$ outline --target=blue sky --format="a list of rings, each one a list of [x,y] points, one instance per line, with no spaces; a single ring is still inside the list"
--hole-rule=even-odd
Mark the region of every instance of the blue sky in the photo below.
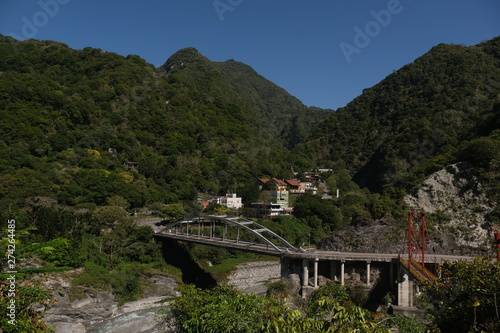
[[[0,33],[22,39],[29,38],[60,41],[77,50],[89,46],[124,55],[136,54],[155,66],[160,66],[176,51],[185,47],[194,47],[212,61],[237,60],[252,66],[257,72],[285,89],[307,105],[335,109],[343,106],[394,71],[417,58],[439,43],[449,43],[473,45],[500,35],[500,1],[494,0],[303,0],[146,0],[138,1],[112,0],[0,0]]]

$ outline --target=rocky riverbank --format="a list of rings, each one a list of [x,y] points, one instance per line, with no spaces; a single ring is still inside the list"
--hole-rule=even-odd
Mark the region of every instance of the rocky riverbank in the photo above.
[[[111,293],[97,291],[90,288],[84,288],[80,290],[85,296],[79,300],[70,301],[71,280],[82,273],[80,269],[68,272],[46,276],[42,276],[38,278],[44,288],[53,292],[58,301],[54,306],[46,311],[44,319],[47,323],[55,327],[57,333],[154,333],[165,332],[165,327],[161,330],[156,327],[157,321],[156,313],[159,308],[165,307],[165,303],[159,303],[163,299],[177,295],[176,289],[178,285],[174,278],[164,275],[155,275],[144,277],[143,281],[145,298],[119,306]],[[242,264],[229,276],[228,283],[234,286],[243,293],[255,293],[263,296],[267,290],[267,283],[280,278],[280,265],[278,261],[261,261]]]
[[[260,295],[265,295],[267,290],[267,283],[280,279],[280,265],[279,261],[259,261],[257,262],[251,262],[238,265],[236,270],[229,276],[228,281],[229,284],[234,286],[243,293],[254,293]]]
[[[148,314],[145,310],[165,306],[161,301],[166,298],[175,296],[178,284],[174,278],[164,275],[155,275],[144,277],[143,283],[147,286],[144,290],[144,298],[138,301],[126,303],[120,307],[110,292],[100,292],[91,288],[80,288],[85,297],[74,301],[70,300],[71,279],[79,274],[78,270],[43,277],[41,283],[44,288],[53,292],[57,302],[54,306],[46,311],[44,319],[47,323],[55,327],[56,333],[116,332],[127,333],[154,333],[155,322],[152,313],[147,316],[138,315],[142,312]],[[100,330],[101,326],[130,314],[134,314],[126,321],[118,320],[112,329]]]

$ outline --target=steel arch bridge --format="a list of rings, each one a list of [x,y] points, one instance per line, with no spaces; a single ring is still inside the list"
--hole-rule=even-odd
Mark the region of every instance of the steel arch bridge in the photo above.
[[[303,252],[303,250],[292,245],[283,238],[271,230],[251,220],[235,216],[217,215],[210,215],[190,218],[168,224],[154,235],[157,237],[168,238],[172,239],[228,248],[281,256],[286,254]]]

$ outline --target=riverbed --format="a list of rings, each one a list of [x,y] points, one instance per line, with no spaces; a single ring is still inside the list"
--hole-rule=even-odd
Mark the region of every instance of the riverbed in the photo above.
[[[161,296],[148,297],[141,300],[126,303],[119,308],[111,295],[96,295],[89,292],[86,298],[71,303],[67,297],[68,281],[63,282],[59,280],[50,288],[58,291],[59,304],[46,312],[45,320],[56,328],[56,333],[155,333],[174,332],[173,328],[164,326],[160,328],[156,326],[161,320],[161,309],[168,309],[168,303],[159,302],[165,298],[175,296],[176,281],[166,276],[155,276],[153,280],[155,285],[162,286],[155,289],[156,295],[161,291]],[[267,282],[276,280],[280,278],[280,267],[278,261],[261,261],[242,264],[229,276],[228,282],[243,293],[255,293],[261,295],[265,294],[267,289]]]
[[[86,332],[91,333],[156,333],[167,332],[164,328],[160,329],[157,325],[161,322],[162,310],[167,308],[167,304],[163,304],[159,307],[151,307],[139,310],[135,310],[95,324],[87,328]]]

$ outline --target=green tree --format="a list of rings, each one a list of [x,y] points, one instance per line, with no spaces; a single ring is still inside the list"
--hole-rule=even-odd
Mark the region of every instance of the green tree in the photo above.
[[[265,323],[267,314],[271,314],[275,308],[281,308],[280,303],[253,294],[249,295],[243,295],[232,288],[228,287],[216,287],[211,290],[201,290],[191,286],[183,286],[180,291],[183,294],[174,301],[171,312],[178,326],[182,328],[182,332],[226,332],[230,333],[247,332],[259,332]]]
[[[57,238],[50,241],[39,244],[34,244],[23,249],[22,248],[23,253],[29,253],[31,252],[37,254],[42,259],[56,266],[73,266],[78,263],[75,259],[73,251],[75,250],[70,240],[65,238]]]
[[[109,206],[116,206],[121,207],[126,210],[130,207],[130,204],[126,199],[119,195],[114,195],[114,196],[107,198],[106,201],[107,202]]]
[[[277,299],[258,296],[254,294],[243,295],[231,287],[220,286],[210,290],[201,290],[189,285],[180,287],[181,295],[175,299],[167,319],[173,321],[181,332],[271,332],[275,333],[282,332],[309,333],[332,332],[387,333],[386,329],[373,320],[368,311],[350,304],[341,305],[338,301],[318,293],[318,297],[313,300],[314,304],[315,314],[322,314],[322,318],[313,318],[304,314],[299,310],[292,310]],[[340,290],[331,290],[325,293],[330,295],[330,291],[341,298],[343,294]],[[283,285],[278,289],[283,290]]]
[[[219,215],[230,215],[234,212],[229,208],[220,204],[215,203],[211,203],[206,209],[206,211],[208,214]]]
[[[488,166],[491,160],[500,161],[500,140],[496,138],[492,137],[482,137],[469,142],[467,145],[462,151],[460,155],[461,158],[469,160],[482,166]]]
[[[101,223],[108,226],[112,226],[124,221],[127,219],[128,215],[127,211],[123,208],[118,206],[103,206],[96,209],[92,214],[93,218],[97,220]]]
[[[312,292],[308,299],[307,312],[308,316],[315,318],[324,318],[327,314],[324,307],[320,305],[320,300],[324,297],[330,298],[336,301],[340,304],[350,301],[350,298],[345,286],[335,283],[329,283],[323,286],[321,286]]]
[[[161,216],[168,222],[174,222],[182,220],[185,216],[185,211],[182,204],[180,203],[173,203],[175,204],[170,204],[166,205],[161,208]]]
[[[339,209],[335,205],[332,200],[322,200],[320,196],[307,193],[298,198],[295,204],[293,214],[296,217],[306,220],[312,228],[319,228],[318,222],[320,222],[325,230],[333,230],[342,226],[342,221]]]
[[[491,262],[491,258],[485,257],[477,257],[471,263],[463,260],[454,263],[446,262],[442,267],[441,278],[432,285],[426,288],[432,302],[433,307],[430,312],[434,317],[434,323],[444,332],[500,332],[500,306],[498,298],[500,298],[500,264]]]

